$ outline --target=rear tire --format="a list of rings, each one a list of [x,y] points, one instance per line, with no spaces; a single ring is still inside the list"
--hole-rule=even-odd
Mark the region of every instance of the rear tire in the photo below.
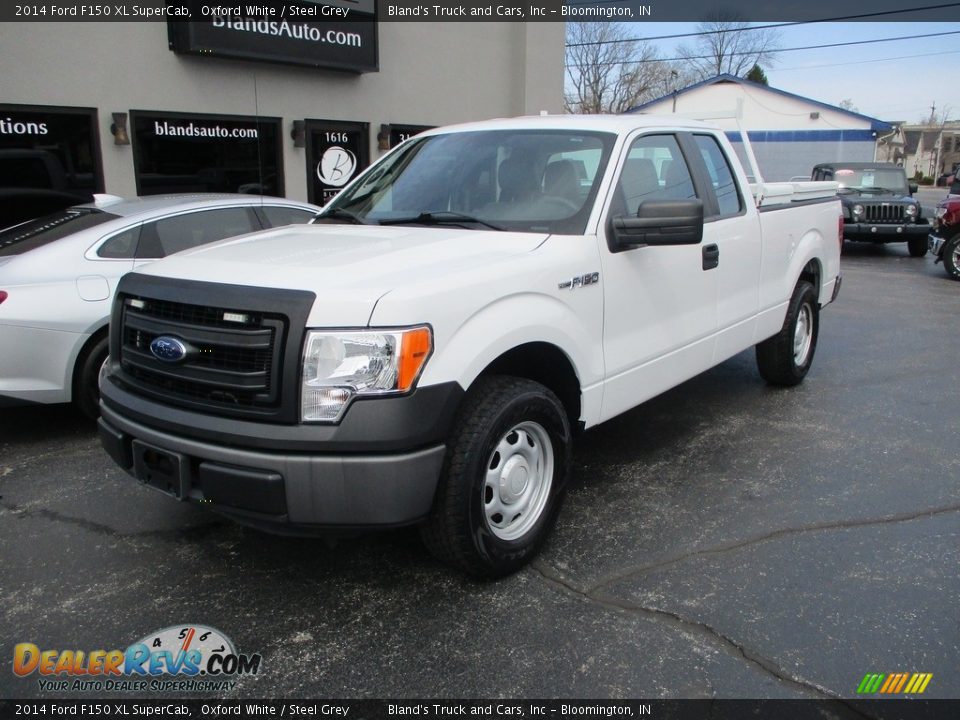
[[[923,257],[927,254],[928,248],[928,241],[926,236],[922,237],[910,238],[908,241],[908,248],[909,254],[913,257]]]
[[[77,408],[88,418],[95,420],[99,417],[99,377],[101,369],[108,356],[108,335],[103,335],[91,345],[85,349],[78,361],[75,371],[73,390],[73,401]]]
[[[941,257],[945,270],[950,277],[955,280],[960,280],[960,234],[957,234],[943,245]]]
[[[819,327],[819,311],[816,294],[813,285],[802,279],[797,285],[790,300],[782,329],[778,334],[756,345],[756,356],[760,375],[770,384],[784,386],[798,385],[805,377],[812,363],[816,347]]]
[[[527,379],[505,376],[491,376],[479,379],[463,402],[448,443],[443,473],[430,515],[420,533],[429,551],[442,561],[475,576],[489,578],[502,577],[518,570],[535,556],[553,525],[562,501],[571,463],[571,429],[565,409],[554,393],[540,384]]]

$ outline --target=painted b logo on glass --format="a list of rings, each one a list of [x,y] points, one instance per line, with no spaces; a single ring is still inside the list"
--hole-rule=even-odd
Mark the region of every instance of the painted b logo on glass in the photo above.
[[[323,154],[317,166],[316,173],[321,182],[331,187],[342,187],[352,178],[357,166],[357,162],[355,154],[349,150],[340,146],[331,146]]]

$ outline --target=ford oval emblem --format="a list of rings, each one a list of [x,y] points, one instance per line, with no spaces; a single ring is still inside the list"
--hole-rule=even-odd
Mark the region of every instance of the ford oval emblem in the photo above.
[[[169,336],[157,336],[150,344],[150,350],[153,356],[162,361],[173,363],[182,361],[187,356],[188,350],[187,346],[179,339]]]

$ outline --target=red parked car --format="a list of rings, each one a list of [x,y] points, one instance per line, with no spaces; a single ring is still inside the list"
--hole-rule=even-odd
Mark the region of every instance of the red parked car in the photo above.
[[[960,280],[960,195],[954,194],[951,190],[951,195],[939,203],[936,209],[931,232],[928,240],[930,252],[934,255],[935,263],[942,261],[947,274],[955,280]]]

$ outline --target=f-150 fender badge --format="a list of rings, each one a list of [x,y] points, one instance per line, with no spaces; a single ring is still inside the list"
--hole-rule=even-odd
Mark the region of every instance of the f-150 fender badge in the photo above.
[[[558,289],[575,289],[579,287],[583,287],[599,283],[599,272],[593,272],[574,277],[568,280],[558,283]]]

